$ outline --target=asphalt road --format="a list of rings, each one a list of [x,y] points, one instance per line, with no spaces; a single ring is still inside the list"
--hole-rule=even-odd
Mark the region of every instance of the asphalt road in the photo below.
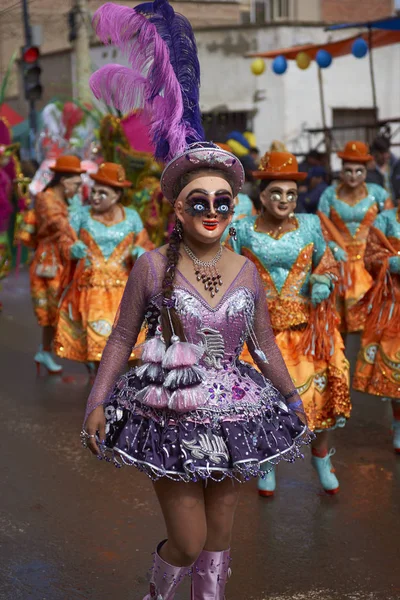
[[[40,334],[31,310],[27,274],[22,272],[17,280],[13,275],[5,281],[0,296],[5,307],[0,318],[0,413],[1,417],[0,456],[0,600],[141,600],[147,591],[146,575],[151,563],[151,552],[164,534],[163,524],[150,481],[133,468],[117,469],[96,460],[79,445],[79,433],[89,387],[84,367],[64,361],[64,377],[36,376],[33,358]],[[234,531],[232,577],[227,587],[227,600],[400,600],[400,458],[392,452],[390,432],[390,407],[374,398],[355,393],[353,417],[344,430],[335,433],[333,443],[337,450],[334,461],[341,486],[340,494],[332,498],[322,493],[310,463],[309,449],[304,460],[292,465],[281,465],[278,470],[278,492],[273,500],[258,498],[255,480],[244,485]],[[354,361],[358,341],[356,336],[349,338],[348,355]],[[188,600],[189,593],[185,586],[175,600]]]

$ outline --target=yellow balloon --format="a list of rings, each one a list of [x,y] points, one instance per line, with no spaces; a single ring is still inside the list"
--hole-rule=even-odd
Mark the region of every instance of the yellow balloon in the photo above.
[[[300,69],[305,70],[310,66],[311,60],[309,56],[306,52],[299,52],[296,57],[296,61],[297,65]]]
[[[226,143],[227,143],[234,155],[235,154],[239,158],[247,155],[248,153],[248,149],[246,148],[241,144],[235,140],[233,139],[228,139]]]
[[[250,147],[254,147],[253,148],[257,147],[256,137],[255,136],[253,132],[252,132],[247,131],[243,134],[246,139],[250,145]]]
[[[258,76],[264,73],[266,66],[264,60],[261,58],[256,58],[251,64],[251,70],[254,75]]]

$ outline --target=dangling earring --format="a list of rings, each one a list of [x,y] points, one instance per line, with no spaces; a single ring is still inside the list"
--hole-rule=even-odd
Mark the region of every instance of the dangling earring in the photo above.
[[[237,241],[237,232],[235,227],[233,226],[232,225],[229,229],[229,236],[235,241]]]
[[[177,236],[179,240],[182,240],[183,238],[183,229],[181,221],[178,219],[176,219],[174,229],[173,231],[176,236]]]
[[[294,218],[295,217],[295,213],[294,212],[290,212],[292,213],[289,213],[289,218]]]

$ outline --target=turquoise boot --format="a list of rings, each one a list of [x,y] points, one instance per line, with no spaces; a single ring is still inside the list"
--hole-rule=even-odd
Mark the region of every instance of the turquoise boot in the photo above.
[[[339,491],[339,481],[334,473],[334,469],[331,462],[331,458],[335,453],[336,451],[333,447],[324,458],[317,457],[313,455],[311,461],[313,466],[317,472],[318,477],[322,486],[326,493],[333,495]]]
[[[34,358],[37,368],[37,374],[40,375],[41,366],[44,366],[47,370],[49,374],[60,374],[62,371],[62,366],[57,364],[53,358],[51,353],[43,350],[42,345],[40,345],[38,352],[35,354]]]
[[[260,496],[266,497],[270,497],[274,496],[276,485],[275,466],[267,462],[262,464],[260,468],[264,471],[268,471],[264,477],[259,477],[258,482],[258,491]]]
[[[400,455],[400,421],[394,421],[393,424],[393,446],[396,453]]]

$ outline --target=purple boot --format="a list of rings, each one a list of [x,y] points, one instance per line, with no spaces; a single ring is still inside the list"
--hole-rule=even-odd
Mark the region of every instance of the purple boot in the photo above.
[[[165,540],[158,545],[154,558],[154,562],[150,584],[150,593],[145,596],[144,600],[173,600],[175,595],[176,590],[184,578],[191,569],[188,567],[179,567],[173,566],[167,563],[160,557],[159,552],[166,540]]]
[[[211,552],[203,550],[192,569],[192,591],[191,600],[224,600],[225,596],[225,588],[227,580],[230,575],[230,550],[219,552]]]

